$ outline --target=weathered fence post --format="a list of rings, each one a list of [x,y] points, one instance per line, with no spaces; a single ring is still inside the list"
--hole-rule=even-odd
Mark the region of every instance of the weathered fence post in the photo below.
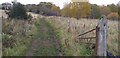
[[[104,15],[100,21],[99,20],[98,25],[96,29],[96,34],[97,32],[96,37],[97,37],[96,42],[96,50],[97,56],[106,56],[106,44],[107,36],[107,32],[108,22],[106,16]]]
[[[2,23],[3,17],[4,16],[0,17],[0,57],[2,58]]]

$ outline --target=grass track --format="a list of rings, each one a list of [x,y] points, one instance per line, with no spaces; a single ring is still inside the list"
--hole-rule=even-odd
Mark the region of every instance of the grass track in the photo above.
[[[28,48],[28,52],[25,54],[28,56],[51,56],[60,55],[59,49],[60,51],[59,46],[60,45],[58,41],[59,41],[58,38],[55,33],[53,29],[50,25],[51,24],[47,23],[44,19],[46,18],[40,18],[36,20],[35,25],[37,29],[36,28],[36,32],[33,40],[29,49]]]

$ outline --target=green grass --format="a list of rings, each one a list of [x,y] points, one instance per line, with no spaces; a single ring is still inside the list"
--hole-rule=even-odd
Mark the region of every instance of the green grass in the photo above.
[[[16,40],[17,40],[15,44],[12,48],[8,47],[9,48],[3,48],[3,55],[6,56],[20,56],[25,55],[26,51],[27,50],[29,45],[30,45],[30,43],[32,40],[32,38],[24,38],[26,39],[20,38],[16,38]],[[18,40],[21,39],[23,40]]]
[[[56,44],[56,41],[55,40],[59,37],[56,37],[53,29],[52,26],[49,25],[45,20],[45,18],[39,18],[35,21],[35,25],[37,29],[36,28],[36,32],[34,38],[36,39],[33,39],[38,41],[38,42],[37,46],[39,47],[34,48],[37,50],[34,51],[34,55],[37,56],[53,56],[58,55],[59,52],[57,50],[55,42]],[[42,44],[43,43],[45,44]]]
[[[37,51],[35,51],[35,55],[38,56],[54,56],[58,53],[55,52],[57,51],[55,47],[47,47],[49,48],[44,47],[40,47],[40,49],[39,47]]]

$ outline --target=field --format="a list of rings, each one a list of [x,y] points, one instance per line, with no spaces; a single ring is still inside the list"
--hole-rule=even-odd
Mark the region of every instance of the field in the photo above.
[[[77,35],[80,34],[81,34],[96,27],[97,23],[98,23],[99,19],[98,20],[94,19],[83,19],[77,20],[73,18],[69,18],[59,17],[54,18],[56,17],[51,17],[51,20],[47,19],[50,21],[52,21],[53,18],[54,23],[58,22],[56,23],[58,24],[54,24],[59,28],[62,28],[65,32],[65,29],[67,33],[68,24],[70,24],[68,23],[67,22],[69,19],[70,21],[70,23],[72,37],[70,37],[74,40],[75,40]],[[108,36],[107,41],[107,50],[111,52],[115,55],[118,55],[118,31],[119,33],[118,26],[118,21],[113,21],[109,20],[108,23],[108,34],[107,38]],[[95,32],[85,35],[85,37],[95,36]],[[70,45],[72,45],[71,43]]]
[[[2,37],[3,35],[2,41],[3,39],[3,43],[5,43],[3,46],[3,55],[8,56],[19,56],[23,55],[30,56],[28,55],[37,56],[43,56],[47,55],[56,56],[54,55],[63,56],[90,56],[94,55],[94,53],[93,49],[89,48],[91,47],[82,42],[85,42],[85,40],[78,40],[77,37],[80,34],[84,33],[84,32],[92,29],[96,27],[97,23],[100,20],[98,19],[81,19],[77,20],[74,18],[65,17],[47,16],[43,16],[36,14],[32,13],[28,13],[31,14],[33,17],[33,19],[29,21],[25,20],[9,20],[4,17],[3,22],[2,30],[3,32]],[[108,26],[109,24],[108,31],[107,46],[107,50],[108,50],[114,54],[114,55],[118,55],[118,31],[119,33],[118,26],[118,21],[113,21],[109,20]],[[91,33],[84,36],[84,37],[93,36],[95,36],[95,32],[93,32]],[[95,42],[94,39],[93,42]],[[13,52],[16,51],[16,53]]]

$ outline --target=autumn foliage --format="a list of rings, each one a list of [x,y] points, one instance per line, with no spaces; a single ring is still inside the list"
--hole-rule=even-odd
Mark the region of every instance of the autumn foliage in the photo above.
[[[109,19],[113,20],[117,20],[119,16],[118,13],[113,12],[111,13],[107,16],[108,18]]]
[[[76,2],[74,3],[66,4],[64,8],[62,9],[62,13],[60,13],[64,16],[74,17],[78,19],[81,18],[87,18],[89,16],[91,9],[91,7],[89,3],[85,2],[85,3]]]
[[[61,10],[59,6],[57,6],[54,4],[50,2],[40,2],[39,4],[35,5],[36,4],[31,4],[25,5],[26,9],[27,9],[27,11],[36,13],[47,16],[57,16],[72,17],[78,19],[83,18],[98,19],[102,16],[100,15],[105,15],[110,19],[115,19],[120,16],[119,14],[118,16],[119,12],[118,10],[119,10],[118,6],[114,4],[110,4],[106,6],[104,5],[100,6],[96,4],[91,4],[87,2],[72,2],[64,4],[64,6]]]

